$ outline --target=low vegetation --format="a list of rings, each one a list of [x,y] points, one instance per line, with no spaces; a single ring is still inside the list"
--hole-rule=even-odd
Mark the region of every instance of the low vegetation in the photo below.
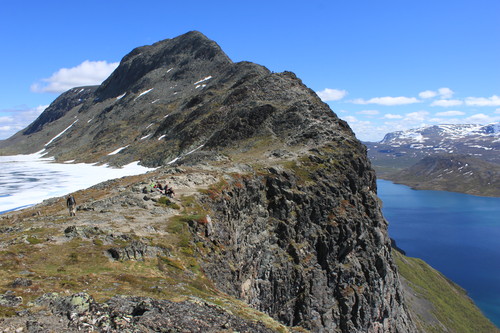
[[[468,296],[464,290],[420,259],[407,257],[396,251],[392,251],[403,281],[407,286],[407,291],[411,297],[406,297],[409,306],[420,328],[427,332],[436,332],[491,333],[499,331],[481,312]]]

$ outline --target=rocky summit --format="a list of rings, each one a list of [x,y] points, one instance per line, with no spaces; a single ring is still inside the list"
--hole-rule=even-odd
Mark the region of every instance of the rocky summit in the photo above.
[[[55,198],[24,210],[3,215],[0,220],[0,282],[0,307],[3,327],[33,332],[64,331],[141,332],[288,332],[398,332],[433,331],[455,327],[435,314],[431,302],[415,311],[405,303],[405,295],[424,295],[425,287],[412,285],[410,273],[402,286],[377,193],[375,176],[363,146],[344,122],[291,72],[273,73],[259,65],[247,62],[233,63],[216,43],[196,31],[137,49],[126,55],[112,75],[101,86],[74,88],[58,97],[32,125],[1,143],[2,154],[40,152],[57,160],[122,165],[135,161],[158,168],[148,174],[109,181],[75,193],[78,206],[76,217],[68,216],[64,198]],[[175,196],[167,196],[150,184],[167,184],[175,190]],[[474,327],[495,328],[481,323]],[[433,320],[421,320],[420,313]]]

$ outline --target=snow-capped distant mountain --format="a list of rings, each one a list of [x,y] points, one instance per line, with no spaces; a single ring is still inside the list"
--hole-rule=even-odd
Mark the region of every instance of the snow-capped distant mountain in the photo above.
[[[364,142],[368,149],[368,155],[379,178],[387,179],[419,189],[428,189],[454,191],[478,195],[493,196],[499,196],[500,192],[498,188],[500,172],[500,122],[486,125],[469,124],[449,125],[438,125],[388,133],[380,142]]]
[[[406,167],[414,163],[424,157],[433,155],[437,153],[463,154],[471,156],[491,162],[500,163],[500,122],[486,125],[470,124],[458,124],[436,125],[402,131],[398,131],[389,133],[379,142],[366,142],[370,156],[376,165],[384,160],[393,161],[389,163],[396,167]],[[396,164],[395,159],[399,160]]]
[[[441,146],[442,144],[460,141],[485,141],[500,142],[500,122],[487,125],[469,124],[445,125],[438,125],[388,133],[380,143],[383,144],[395,145],[418,144],[422,144],[425,146]]]
[[[418,188],[444,189],[474,194],[495,195],[495,190],[487,191],[486,187],[495,187],[498,182],[498,171],[492,172],[500,163],[500,122],[486,125],[468,124],[451,124],[430,126],[402,131],[387,133],[381,142],[364,142],[368,150],[368,155],[379,178],[392,180]],[[449,167],[443,168],[437,167],[443,164],[427,163],[431,161],[444,161],[450,159],[455,159],[459,154],[461,159],[469,158],[475,169],[463,177],[464,183],[456,184],[458,178],[450,176],[461,174],[462,169]],[[423,165],[433,171],[426,173],[425,177],[419,176],[417,170],[425,169]],[[491,181],[487,182],[488,186],[484,185],[482,180],[489,177]],[[471,179],[475,179],[476,186],[472,186]],[[416,185],[417,180],[420,185]]]

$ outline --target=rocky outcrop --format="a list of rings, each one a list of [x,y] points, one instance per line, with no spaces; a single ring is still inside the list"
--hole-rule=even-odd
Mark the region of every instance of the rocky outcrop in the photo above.
[[[376,192],[375,176],[363,156],[363,148],[358,144],[349,159],[335,152],[335,146],[317,150],[292,168],[271,168],[259,175],[245,176],[235,179],[218,193],[211,193],[210,203],[213,213],[209,223],[199,223],[194,226],[196,236],[211,250],[203,265],[206,272],[221,289],[241,299],[290,326],[302,326],[315,332],[413,332],[414,328],[403,302],[396,268],[391,256],[390,240],[387,235],[387,224],[381,214]]]
[[[17,319],[8,320],[0,325],[7,332],[83,332],[143,333],[152,332],[248,332],[265,333],[273,331],[261,323],[235,316],[221,307],[196,298],[191,298],[184,301],[174,302],[166,300],[157,300],[146,297],[136,297],[116,296],[105,302],[96,302],[93,297],[86,293],[80,293],[67,296],[62,296],[55,293],[48,293],[34,301],[37,305],[46,307],[48,311],[44,313],[20,313]]]

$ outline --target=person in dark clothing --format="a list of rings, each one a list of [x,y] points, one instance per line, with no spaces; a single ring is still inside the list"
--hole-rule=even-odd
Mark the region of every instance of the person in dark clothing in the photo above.
[[[175,196],[175,192],[174,192],[173,188],[169,187],[169,188],[165,190],[165,193],[168,197],[173,198]]]
[[[70,217],[71,216],[76,216],[76,202],[73,196],[73,195],[70,194],[67,198],[67,199],[66,203],[69,210]]]

